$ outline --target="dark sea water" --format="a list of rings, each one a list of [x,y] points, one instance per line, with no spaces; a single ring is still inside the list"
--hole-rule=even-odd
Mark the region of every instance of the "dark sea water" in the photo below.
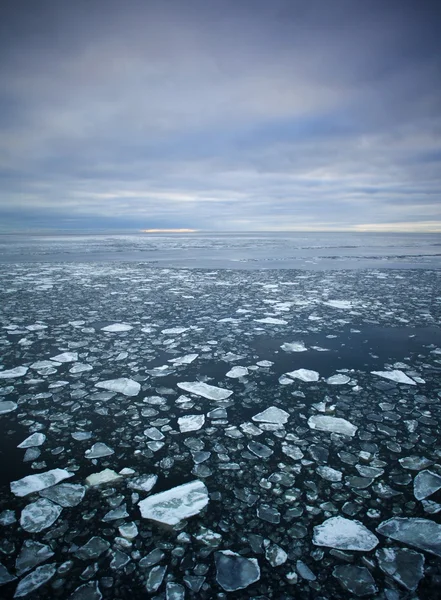
[[[348,599],[360,596],[385,600],[439,598],[441,575],[441,245],[440,235],[340,234],[259,234],[0,237],[0,598],[98,600],[151,598]],[[146,498],[196,480],[205,506],[196,509],[194,496],[183,499],[197,513],[173,526],[162,525],[139,510]],[[106,469],[115,473],[113,482],[88,486],[87,478]],[[29,475],[35,489],[22,497],[11,483]],[[37,477],[56,469],[66,478],[56,486]],[[151,491],[140,489],[138,477],[157,478]],[[201,382],[213,387],[208,398],[197,387]],[[88,458],[89,449],[101,449],[103,456]],[[174,513],[181,507],[177,500],[166,507]],[[32,435],[28,449],[17,447]],[[258,416],[273,407],[273,416]]]

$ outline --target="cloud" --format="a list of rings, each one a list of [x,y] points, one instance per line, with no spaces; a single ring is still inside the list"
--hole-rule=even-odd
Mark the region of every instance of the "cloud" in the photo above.
[[[44,0],[36,7],[9,2],[3,9],[0,55],[0,217],[3,229],[16,228],[22,221],[42,221],[55,228],[88,222],[103,228],[189,228],[208,229],[358,228],[386,224],[438,223],[441,219],[441,83],[439,79],[441,48],[438,39],[439,8],[429,2],[425,14],[411,2],[366,3],[301,1],[203,3],[196,0],[122,3],[79,0],[71,5]]]

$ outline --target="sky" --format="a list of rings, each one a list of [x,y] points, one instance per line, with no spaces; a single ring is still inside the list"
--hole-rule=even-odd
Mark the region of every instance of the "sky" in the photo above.
[[[441,2],[424,0],[74,0],[4,0],[0,5],[0,231],[188,229],[220,231],[286,230],[441,231]]]

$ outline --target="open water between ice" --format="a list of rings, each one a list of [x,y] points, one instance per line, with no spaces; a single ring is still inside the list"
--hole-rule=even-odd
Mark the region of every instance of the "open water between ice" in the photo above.
[[[162,268],[144,262],[47,260],[1,264],[0,315],[0,597],[57,598],[74,600],[159,598],[340,599],[363,597],[387,600],[438,598],[441,575],[441,444],[440,439],[441,365],[441,271],[434,268],[340,269],[327,270],[279,269]]]

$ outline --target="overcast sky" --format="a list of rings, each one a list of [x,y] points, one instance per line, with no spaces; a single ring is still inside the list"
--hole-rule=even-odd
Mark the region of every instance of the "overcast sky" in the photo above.
[[[0,230],[192,228],[206,230],[362,229],[441,230],[441,2],[422,0],[123,0],[2,0],[0,11]]]

